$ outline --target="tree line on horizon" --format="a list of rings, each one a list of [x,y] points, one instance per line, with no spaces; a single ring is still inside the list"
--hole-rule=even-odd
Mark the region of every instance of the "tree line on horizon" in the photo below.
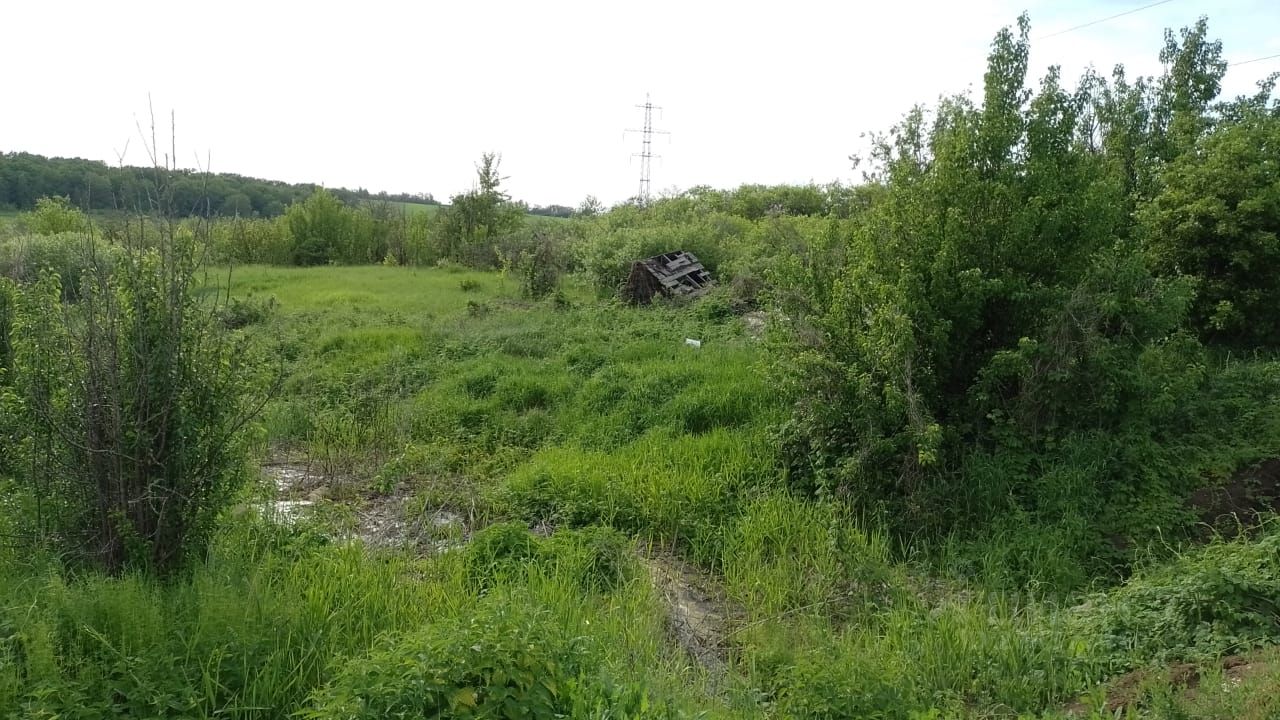
[[[46,197],[66,197],[72,205],[86,211],[115,211],[128,212],[147,209],[148,199],[156,196],[156,168],[129,166],[110,166],[103,162],[78,158],[47,157],[27,152],[0,152],[0,211],[32,211],[38,199]],[[233,173],[208,173],[188,169],[162,170],[173,176],[168,184],[173,190],[176,210],[182,214],[205,217],[275,217],[284,214],[289,206],[304,201],[324,186],[313,183],[295,183],[251,177]],[[340,187],[325,189],[347,204],[375,201],[396,202],[436,206],[444,205],[430,193],[392,193]],[[576,211],[572,206],[554,204],[527,206],[527,214],[548,217],[569,218]]]
[[[312,183],[293,183],[249,177],[232,173],[209,173],[193,170],[122,166],[112,167],[103,162],[77,158],[53,158],[25,152],[0,153],[0,210],[31,211],[41,197],[66,197],[75,206],[86,211],[132,211],[149,209],[150,198],[157,197],[157,173],[166,174],[165,185],[173,195],[174,209],[181,214],[206,217],[275,217],[283,214],[288,206],[303,201],[323,186]],[[328,188],[329,192],[348,204],[374,200],[434,205],[441,205],[430,193],[375,193],[363,188]]]

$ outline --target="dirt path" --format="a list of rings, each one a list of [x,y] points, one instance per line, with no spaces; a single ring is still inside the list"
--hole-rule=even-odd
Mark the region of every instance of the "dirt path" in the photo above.
[[[668,554],[642,552],[640,559],[667,608],[667,630],[673,641],[705,668],[717,674],[724,671],[727,658],[726,636],[729,623],[740,614],[713,583],[679,559]]]
[[[366,493],[350,499],[335,499],[332,482],[305,463],[273,462],[262,465],[262,473],[275,487],[277,498],[264,504],[262,511],[277,522],[290,524],[327,505],[345,506],[353,512],[354,521],[338,534],[341,539],[361,541],[366,547],[411,549],[425,553],[439,552],[464,544],[470,532],[463,516],[443,508],[419,512],[413,509],[412,495],[407,487],[401,486],[386,494]],[[639,552],[639,558],[667,609],[667,631],[670,639],[706,670],[718,675],[725,671],[729,625],[743,613],[733,606],[714,582],[676,556],[650,549]],[[533,532],[548,536],[551,528],[537,527]]]

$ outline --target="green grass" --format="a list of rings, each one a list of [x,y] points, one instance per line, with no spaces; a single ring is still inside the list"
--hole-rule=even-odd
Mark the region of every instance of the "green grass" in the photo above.
[[[245,268],[232,273],[232,295],[255,309],[245,330],[284,372],[283,388],[262,417],[263,454],[304,456],[364,494],[399,486],[421,507],[451,507],[475,519],[473,541],[461,549],[420,557],[331,542],[325,513],[292,528],[273,527],[249,512],[229,512],[212,550],[183,578],[163,584],[143,576],[70,575],[54,560],[0,553],[0,717],[379,717],[400,713],[489,718],[507,702],[575,717],[845,718],[1054,717],[1075,697],[1101,707],[1100,681],[1131,669],[1188,660],[1211,666],[1216,655],[1274,641],[1275,534],[1213,545],[1098,594],[1044,599],[997,581],[1002,548],[991,548],[991,572],[962,574],[944,552],[893,541],[848,498],[807,498],[789,492],[774,438],[787,409],[767,379],[768,351],[712,300],[685,307],[630,308],[599,300],[571,285],[565,303],[521,301],[515,280],[488,273],[387,267]],[[675,556],[705,578],[726,621],[716,632],[721,667],[705,667],[680,646],[667,621],[671,600],[634,557],[638,549]],[[1237,694],[1193,699],[1200,713],[1266,702],[1266,684],[1254,682]],[[1156,673],[1146,707],[1153,718],[1189,705]],[[525,531],[531,524],[555,529],[546,540]]]
[[[448,205],[437,205],[398,201],[387,201],[393,206],[410,215],[423,214],[431,217]],[[542,216],[530,214],[525,216],[531,220],[544,219],[559,222],[567,220],[566,218],[551,216]]]
[[[429,204],[399,201],[388,201],[389,204],[399,209],[407,214],[420,214],[433,215],[439,211],[442,206]]]
[[[219,543],[188,580],[162,587],[143,577],[63,579],[54,569],[30,569],[24,582],[5,584],[0,598],[0,714],[25,717],[281,717],[312,706],[312,697],[324,684],[342,677],[373,648],[402,641],[425,628],[474,624],[474,614],[494,605],[545,617],[540,632],[565,636],[590,635],[591,657],[602,675],[627,668],[626,682],[635,689],[678,703],[687,702],[661,688],[681,688],[668,677],[678,672],[663,655],[659,613],[648,586],[634,582],[613,590],[594,590],[581,582],[581,569],[552,562],[492,581],[484,599],[471,588],[465,555],[457,552],[429,561],[387,555],[374,562],[357,547],[332,547],[311,529],[272,530],[250,521],[228,527]],[[443,639],[449,654],[464,652],[471,642],[463,633]],[[647,670],[648,681],[630,669],[637,658]]]

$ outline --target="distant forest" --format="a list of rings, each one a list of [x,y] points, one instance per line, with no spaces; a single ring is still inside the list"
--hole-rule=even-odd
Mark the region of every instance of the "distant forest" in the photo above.
[[[38,198],[52,196],[68,196],[72,203],[85,210],[145,210],[156,180],[157,169],[131,166],[113,167],[102,162],[82,159],[50,158],[28,153],[0,153],[0,210],[32,210]],[[176,170],[172,184],[176,209],[193,215],[246,216],[270,217],[282,214],[287,206],[306,199],[317,189],[318,185],[307,183],[294,184],[226,173],[210,174],[187,170]],[[372,193],[364,189],[329,188],[331,192],[346,203],[371,200],[380,200],[439,205],[431,194]]]

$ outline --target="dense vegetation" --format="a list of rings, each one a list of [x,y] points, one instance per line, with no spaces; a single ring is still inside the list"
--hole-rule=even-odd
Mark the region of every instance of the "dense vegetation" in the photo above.
[[[994,44],[981,105],[961,96],[942,102],[929,121],[917,110],[880,142],[874,181],[883,191],[854,226],[835,271],[824,257],[783,270],[787,313],[797,331],[796,361],[785,368],[802,399],[786,432],[791,475],[804,487],[877,505],[891,524],[941,533],[990,527],[1016,535],[1027,547],[1005,546],[1036,580],[1085,582],[1125,555],[1108,546],[1140,546],[1195,520],[1182,507],[1187,495],[1206,481],[1277,454],[1274,399],[1280,365],[1225,361],[1230,347],[1267,350],[1275,325],[1271,262],[1280,215],[1275,164],[1259,160],[1243,175],[1219,169],[1240,166],[1246,135],[1262,149],[1280,125],[1269,82],[1257,96],[1213,106],[1224,64],[1203,23],[1165,40],[1166,75],[1154,81],[1086,76],[1069,92],[1052,69],[1035,93],[1026,88],[1027,25],[1000,34]],[[1032,556],[1053,547],[1062,567]]]
[[[1204,23],[1166,36],[1160,78],[1087,75],[1069,89],[1055,71],[1028,89],[1026,19],[996,35],[981,98],[958,96],[911,112],[879,142],[862,186],[697,188],[655,202],[603,208],[589,197],[567,222],[534,218],[504,193],[496,155],[480,159],[476,185],[434,213],[392,213],[321,190],[293,200],[280,217],[202,221],[177,212],[110,225],[61,199],[41,199],[0,238],[0,588],[0,714],[8,717],[629,718],[1276,717],[1280,712],[1280,537],[1273,514],[1280,489],[1280,393],[1274,272],[1280,217],[1280,111],[1268,81],[1254,97],[1218,100],[1224,62]],[[634,259],[677,248],[695,251],[722,284],[695,302],[626,307],[614,295]]]
[[[0,153],[0,210],[32,210],[41,197],[66,197],[77,207],[89,211],[152,211],[160,186],[166,186],[174,207],[180,213],[207,216],[275,217],[291,204],[303,200],[319,188],[313,184],[293,184],[247,177],[226,173],[211,174],[185,170],[161,170],[161,179],[154,168],[130,166],[111,167],[102,162],[80,159],[50,158],[23,152]],[[346,203],[374,200],[432,205],[439,204],[428,194],[390,194],[340,188],[331,191]]]

